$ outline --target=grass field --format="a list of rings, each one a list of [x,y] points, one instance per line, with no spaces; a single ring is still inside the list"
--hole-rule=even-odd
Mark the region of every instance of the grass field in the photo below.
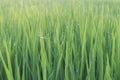
[[[114,1],[108,1],[104,2],[100,1],[96,2],[74,0],[66,1],[58,1],[60,2],[49,0],[41,0],[39,3],[39,0],[35,0],[30,2],[25,0],[27,2],[18,2],[14,0],[7,1],[3,0],[5,1],[0,1],[0,80],[120,80],[120,22],[120,2]]]

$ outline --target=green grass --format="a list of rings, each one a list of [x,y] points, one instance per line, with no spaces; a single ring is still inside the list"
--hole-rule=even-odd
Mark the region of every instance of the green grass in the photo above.
[[[20,4],[13,1],[13,6],[12,3],[8,3],[4,2],[2,5],[0,2],[0,80],[120,80],[120,75],[119,77],[120,71],[120,9],[119,2],[109,2],[111,1],[105,2],[82,2],[76,0],[74,1],[70,0],[65,5],[64,1],[59,3],[55,2],[47,3],[47,0],[41,5],[38,0],[37,0],[32,3],[28,4],[27,3],[22,6],[19,6]]]

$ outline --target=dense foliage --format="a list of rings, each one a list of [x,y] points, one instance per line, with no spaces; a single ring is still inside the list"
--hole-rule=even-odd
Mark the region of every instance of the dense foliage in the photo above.
[[[120,8],[119,3],[111,2],[76,2],[74,1],[67,3],[61,1],[60,3],[53,3],[49,1],[42,4],[36,2],[25,4],[27,5],[21,3],[17,4],[11,2],[9,3],[4,2],[4,4],[0,3],[0,61],[0,80],[120,80],[120,75],[119,77],[120,71]]]

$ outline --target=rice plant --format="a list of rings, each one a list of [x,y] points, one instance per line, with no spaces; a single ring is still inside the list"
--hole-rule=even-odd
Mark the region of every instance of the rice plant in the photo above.
[[[9,1],[0,1],[0,80],[120,80],[120,34],[120,2],[116,0],[116,1],[109,0],[105,1],[97,1],[91,0],[93,1],[85,0],[86,1],[78,0],[67,0],[65,1],[61,0],[57,1],[53,0],[37,0],[27,1],[29,0],[22,1],[18,1],[13,0]]]

